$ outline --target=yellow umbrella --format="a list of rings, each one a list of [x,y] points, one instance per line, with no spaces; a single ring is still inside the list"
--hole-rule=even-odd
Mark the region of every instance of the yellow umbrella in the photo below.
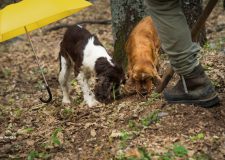
[[[52,97],[50,90],[44,75],[37,56],[33,46],[32,42],[28,33],[29,32],[36,29],[61,19],[71,15],[91,5],[92,4],[84,0],[23,0],[17,3],[6,6],[4,9],[0,10],[0,42],[4,41],[25,33],[27,34],[30,43],[37,62],[41,70],[41,73],[45,82],[46,88],[48,90],[49,96],[48,100],[41,99],[41,101],[46,103],[51,101]]]
[[[87,7],[91,5],[92,4],[84,0],[22,0],[21,2],[9,5],[0,11],[0,42],[4,41],[19,35],[26,33],[26,28],[28,32],[36,29],[56,21],[66,17],[79,11],[82,9]]]

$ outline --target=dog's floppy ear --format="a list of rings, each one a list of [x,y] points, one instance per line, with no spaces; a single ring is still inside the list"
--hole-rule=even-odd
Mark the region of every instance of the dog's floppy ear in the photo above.
[[[101,75],[104,74],[108,74],[105,72],[109,71],[110,67],[111,67],[108,61],[105,57],[102,57],[98,58],[95,64],[95,67],[96,73],[98,77],[105,76],[107,75]]]
[[[161,84],[162,81],[160,75],[159,77],[158,72],[153,79],[154,86],[155,85]]]
[[[154,73],[153,81],[154,85],[162,84],[160,83],[162,82],[161,78],[158,73],[156,68],[155,66],[153,71]]]
[[[156,67],[151,68],[153,69],[149,69],[148,68],[147,73],[149,73],[154,76],[153,77],[152,76],[153,80],[154,85],[156,85],[161,83],[161,78],[158,73]]]
[[[107,90],[108,89],[110,82],[110,81],[109,77],[105,76],[100,76],[96,79],[97,85],[101,86],[104,91],[106,88],[107,86]],[[105,89],[103,89],[104,87]]]
[[[112,84],[113,86],[112,82],[111,84],[109,78],[104,76],[100,76],[96,79],[96,83],[94,91],[95,95],[96,98],[99,102],[104,103],[106,104],[110,102],[111,95],[110,92],[112,88]]]
[[[98,84],[102,84],[104,82],[105,78],[104,76],[98,76],[96,79],[96,83]]]

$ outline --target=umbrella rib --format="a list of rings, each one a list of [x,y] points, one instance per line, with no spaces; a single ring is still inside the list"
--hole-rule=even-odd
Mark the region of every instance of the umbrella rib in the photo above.
[[[46,80],[45,76],[43,72],[43,70],[40,64],[40,62],[35,49],[34,48],[33,44],[27,29],[25,25],[24,28],[26,32],[27,37],[30,43],[33,53],[35,57],[36,63],[37,63],[39,68],[41,72],[41,74],[44,80],[46,86],[48,86],[48,84]]]

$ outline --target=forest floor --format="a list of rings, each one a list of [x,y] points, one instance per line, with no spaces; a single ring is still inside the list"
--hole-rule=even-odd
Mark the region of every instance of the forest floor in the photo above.
[[[124,160],[131,156],[141,156],[146,158],[170,160],[174,159],[207,160],[220,160],[225,159],[225,46],[225,29],[220,27],[225,25],[225,12],[222,8],[222,4],[218,4],[206,24],[208,41],[206,45],[202,48],[202,56],[201,60],[219,95],[221,102],[219,106],[208,109],[190,105],[172,105],[165,102],[162,95],[154,93],[145,98],[134,96],[125,98],[114,102],[108,105],[101,105],[91,108],[87,107],[82,101],[82,94],[75,80],[71,80],[71,84],[73,88],[71,95],[73,99],[72,105],[68,106],[61,105],[62,95],[57,79],[59,70],[58,61],[58,56],[59,44],[65,31],[65,28],[49,32],[43,32],[48,28],[55,25],[68,23],[73,24],[82,20],[105,19],[111,19],[109,0],[104,1],[96,1],[94,5],[82,11],[75,15],[43,28],[43,30],[38,30],[31,33],[31,36],[40,59],[44,67],[44,71],[52,91],[53,95],[53,101],[49,104],[44,104],[39,101],[39,97],[44,96],[43,84],[41,76],[28,42],[25,36],[21,36],[7,43],[1,44],[0,49],[0,159],[30,159],[79,160],[102,160],[115,159]],[[101,41],[111,54],[113,51],[112,25],[94,25],[86,24],[85,27],[100,38]],[[167,63],[166,59],[162,58],[162,64]],[[170,85],[174,83],[178,78],[174,78]]]

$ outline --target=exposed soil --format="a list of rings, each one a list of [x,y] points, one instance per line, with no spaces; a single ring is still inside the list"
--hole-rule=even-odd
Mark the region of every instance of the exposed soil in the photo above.
[[[219,95],[221,102],[217,107],[206,109],[198,106],[182,105],[175,105],[167,104],[161,95],[154,94],[145,98],[136,95],[122,99],[108,105],[101,105],[91,108],[87,107],[82,101],[82,94],[75,80],[71,80],[72,90],[71,95],[74,100],[72,105],[68,106],[61,105],[62,95],[57,79],[59,70],[58,61],[58,56],[59,44],[65,31],[65,28],[49,32],[43,32],[49,27],[59,24],[68,23],[72,24],[82,20],[92,19],[110,19],[111,15],[110,11],[109,0],[104,1],[95,1],[94,5],[73,16],[65,19],[39,30],[32,32],[31,36],[37,51],[53,94],[53,101],[49,104],[44,104],[39,101],[39,97],[45,96],[42,79],[30,47],[28,42],[25,36],[21,36],[7,43],[1,44],[0,51],[0,159],[25,159],[35,157],[38,159],[45,159],[98,160],[102,160],[115,159],[124,154],[131,148],[144,147],[151,155],[152,159],[162,159],[162,154],[172,150],[175,144],[185,147],[189,153],[182,158],[174,157],[174,159],[211,159],[220,160],[225,159],[225,47],[225,12],[222,8],[222,4],[218,4],[206,24],[208,35],[208,42],[202,50],[202,56],[201,60]],[[98,25],[83,25],[98,37],[111,54],[113,50],[113,39],[111,31],[111,25]],[[151,113],[156,114],[157,118],[152,117],[146,118]],[[165,66],[166,60],[162,57],[162,68]],[[176,77],[170,85],[171,85],[178,79]]]

